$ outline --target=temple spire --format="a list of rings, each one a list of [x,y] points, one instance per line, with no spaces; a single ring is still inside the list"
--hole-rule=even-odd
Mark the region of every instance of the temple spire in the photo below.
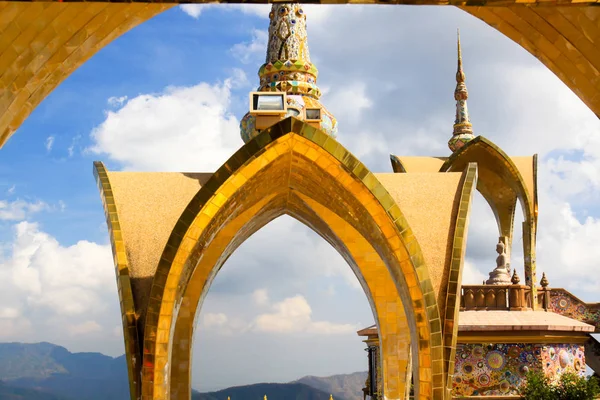
[[[467,143],[474,138],[473,131],[468,112],[467,104],[468,94],[467,88],[465,83],[466,77],[463,70],[460,36],[459,30],[457,30],[457,50],[458,62],[456,76],[457,85],[454,93],[454,97],[456,101],[456,116],[453,129],[453,135],[448,144],[449,148],[454,152],[460,149]]]
[[[259,70],[260,86],[258,91],[278,91],[307,96],[316,99],[320,98],[320,91],[316,84],[318,73],[316,66],[311,63],[306,26],[306,15],[300,3],[274,3],[269,15],[270,21],[268,34],[269,34],[265,63]]]
[[[259,69],[259,86],[256,92],[261,93],[285,93],[286,113],[282,118],[291,117],[302,120],[334,138],[337,134],[337,122],[335,118],[319,101],[321,93],[317,85],[318,70],[315,65],[311,62],[307,36],[306,21],[307,17],[302,5],[298,3],[284,3],[274,2],[269,15],[268,42],[265,62]],[[247,143],[259,134],[261,130],[265,129],[261,122],[258,126],[256,118],[257,112],[253,111],[246,114],[240,122],[240,132],[243,140]],[[269,121],[276,121],[271,117]]]

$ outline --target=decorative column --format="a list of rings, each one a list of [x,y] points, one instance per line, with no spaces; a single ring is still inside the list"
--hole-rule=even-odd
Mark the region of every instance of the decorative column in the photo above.
[[[531,292],[529,301],[532,308],[534,310],[538,309],[537,300],[537,289],[536,266],[536,256],[535,252],[536,246],[536,225],[534,220],[527,221],[527,220],[522,223],[523,239],[524,261],[525,285],[531,287]]]

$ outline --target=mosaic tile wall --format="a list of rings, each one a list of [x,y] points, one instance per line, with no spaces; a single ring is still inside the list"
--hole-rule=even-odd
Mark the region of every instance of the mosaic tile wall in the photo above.
[[[565,290],[559,289],[552,289],[550,296],[550,305],[549,309],[554,312],[561,315],[596,326],[598,332],[600,329],[600,308],[598,304],[587,304],[578,299]]]
[[[584,345],[562,344],[520,344],[458,344],[456,355],[456,371],[453,384],[453,396],[495,396],[518,395],[521,386],[528,371],[543,369],[554,380],[558,379],[563,372],[568,371],[583,374],[585,370]]]

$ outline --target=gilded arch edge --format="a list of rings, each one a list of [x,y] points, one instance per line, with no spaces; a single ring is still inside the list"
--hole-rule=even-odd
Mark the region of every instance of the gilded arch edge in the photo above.
[[[160,259],[152,287],[149,305],[158,310],[162,304],[166,280],[172,265],[176,262],[182,265],[186,262],[177,256],[178,249],[196,216],[200,214],[205,205],[210,205],[220,187],[226,183],[243,166],[267,150],[267,145],[290,133],[294,133],[314,143],[323,149],[342,164],[348,174],[370,191],[398,231],[398,236],[410,257],[414,270],[414,280],[418,285],[423,300],[413,303],[413,307],[418,303],[422,314],[425,318],[429,336],[428,340],[431,351],[434,387],[432,395],[436,398],[442,398],[444,389],[441,320],[438,306],[433,295],[433,288],[422,253],[413,233],[398,206],[383,186],[367,168],[338,142],[322,132],[294,118],[287,118],[262,133],[242,147],[224,164],[212,176],[191,200],[174,227]],[[146,317],[144,347],[146,354],[146,347],[155,347],[159,313],[148,313]],[[153,371],[145,371],[153,375]]]
[[[122,235],[119,221],[118,212],[107,170],[102,162],[95,161],[93,172],[101,196],[110,238],[116,275],[123,324],[125,348],[129,381],[131,386],[130,395],[131,400],[136,400],[140,392],[139,375],[140,367],[138,357],[140,353],[137,324],[137,317],[129,271],[129,262],[127,257],[125,244]]]

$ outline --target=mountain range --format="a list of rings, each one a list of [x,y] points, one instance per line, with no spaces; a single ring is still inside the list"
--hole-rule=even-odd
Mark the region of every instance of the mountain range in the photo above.
[[[129,400],[129,392],[125,356],[114,358],[98,353],[72,353],[63,347],[48,343],[27,344],[21,343],[0,343],[0,400]],[[233,387],[214,392],[206,393],[193,392],[192,400],[224,400],[229,397],[234,400],[262,400],[265,394],[269,399],[302,400],[329,400],[330,393],[335,400],[362,400],[362,392],[367,372],[358,372],[352,374],[323,377],[307,376],[290,383],[263,383]]]

